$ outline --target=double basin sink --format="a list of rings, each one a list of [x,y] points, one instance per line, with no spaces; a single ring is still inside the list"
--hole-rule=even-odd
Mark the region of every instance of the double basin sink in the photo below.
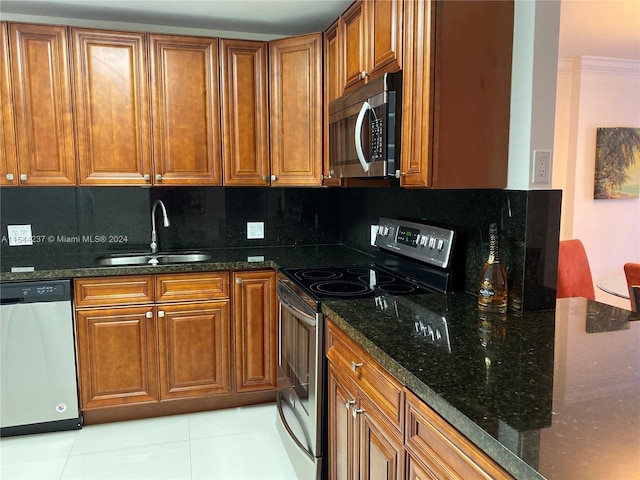
[[[197,251],[187,251],[183,252],[169,252],[147,253],[131,253],[113,254],[100,257],[96,259],[97,264],[101,266],[121,266],[144,265],[162,265],[203,262],[211,259],[209,254]]]

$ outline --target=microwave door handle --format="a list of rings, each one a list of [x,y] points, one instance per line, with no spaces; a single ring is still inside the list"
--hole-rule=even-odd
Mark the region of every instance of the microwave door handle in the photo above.
[[[368,163],[365,158],[362,147],[361,136],[364,118],[367,112],[371,107],[369,103],[365,101],[362,106],[356,120],[355,131],[355,135],[354,139],[355,143],[356,153],[364,171],[364,172],[368,172],[370,167]]]

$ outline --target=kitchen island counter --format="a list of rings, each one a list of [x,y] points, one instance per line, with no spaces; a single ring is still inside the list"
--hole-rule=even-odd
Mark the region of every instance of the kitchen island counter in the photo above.
[[[640,479],[640,322],[634,321],[632,312],[581,298],[559,299],[556,310],[527,313],[487,314],[478,311],[474,296],[463,293],[454,293],[323,302],[324,313],[393,375],[517,479]],[[440,336],[433,334],[437,325]]]

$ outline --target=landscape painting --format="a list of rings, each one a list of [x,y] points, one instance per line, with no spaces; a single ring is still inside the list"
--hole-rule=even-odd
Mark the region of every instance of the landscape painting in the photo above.
[[[596,155],[594,193],[594,199],[624,199],[640,197],[640,128],[633,128],[618,127],[614,128],[598,128],[596,138]]]

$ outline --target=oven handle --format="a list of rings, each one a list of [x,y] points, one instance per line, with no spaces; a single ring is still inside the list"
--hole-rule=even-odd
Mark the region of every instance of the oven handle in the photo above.
[[[286,288],[279,284],[278,283],[277,294],[278,298],[284,308],[291,312],[294,316],[310,327],[314,328],[318,325],[316,319],[314,315],[310,315],[298,309],[290,302],[286,299],[284,293]]]
[[[283,406],[282,393],[283,392],[279,391],[276,400],[277,408],[280,419],[282,425],[293,441],[298,447],[302,451],[308,456],[310,460],[314,460],[313,454],[302,444],[293,431],[289,425],[284,414]]]

